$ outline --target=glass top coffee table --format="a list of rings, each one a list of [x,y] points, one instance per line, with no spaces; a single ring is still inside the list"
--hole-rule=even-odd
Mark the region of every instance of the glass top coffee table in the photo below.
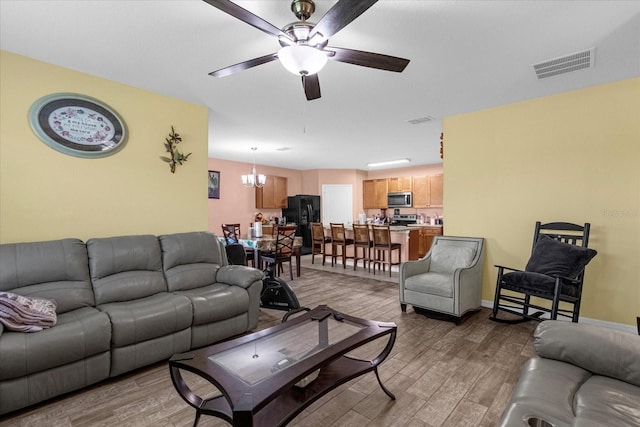
[[[174,355],[169,362],[171,376],[174,386],[182,398],[196,409],[195,426],[202,414],[220,417],[235,426],[284,426],[309,405],[328,392],[346,382],[373,370],[382,389],[392,400],[396,398],[380,381],[377,366],[387,358],[395,342],[396,324],[362,319],[339,313],[326,306],[319,306],[314,309],[273,327],[231,340],[186,353]],[[211,382],[222,394],[209,399],[203,399],[192,391],[182,377],[181,370],[192,372]],[[362,360],[346,355],[357,348],[382,336],[389,336],[386,346],[374,360]]]

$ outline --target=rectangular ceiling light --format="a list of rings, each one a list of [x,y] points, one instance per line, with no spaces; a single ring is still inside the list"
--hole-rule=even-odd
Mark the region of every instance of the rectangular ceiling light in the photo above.
[[[401,159],[386,161],[370,163],[367,164],[368,167],[372,167],[385,166],[397,164],[406,163],[410,162],[410,159],[407,158]]]
[[[591,49],[563,56],[563,57],[553,59],[537,64],[532,65],[538,79],[546,78],[583,69],[594,67],[594,48]]]

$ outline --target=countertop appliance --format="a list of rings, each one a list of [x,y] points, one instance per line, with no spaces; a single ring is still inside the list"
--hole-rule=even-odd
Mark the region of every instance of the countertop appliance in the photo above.
[[[394,214],[392,220],[391,225],[406,226],[412,224],[416,224],[417,222],[417,215],[415,214]]]
[[[392,208],[403,208],[412,207],[412,192],[393,192],[387,194],[387,207]]]
[[[316,195],[297,195],[287,197],[288,207],[282,210],[282,216],[285,217],[287,222],[292,222],[297,224],[296,236],[301,236],[303,240],[301,250],[301,254],[305,255],[311,253],[312,244],[311,227],[311,222],[320,222],[320,196]]]

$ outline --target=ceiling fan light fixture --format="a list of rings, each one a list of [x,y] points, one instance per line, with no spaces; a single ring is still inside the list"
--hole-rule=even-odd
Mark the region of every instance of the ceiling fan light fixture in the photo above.
[[[283,66],[290,72],[299,76],[316,74],[324,67],[327,61],[327,57],[325,53],[317,49],[307,45],[293,45],[283,47],[279,50],[278,57]]]

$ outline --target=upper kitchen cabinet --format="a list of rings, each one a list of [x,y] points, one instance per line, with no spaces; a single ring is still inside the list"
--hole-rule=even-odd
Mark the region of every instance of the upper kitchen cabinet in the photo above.
[[[387,203],[388,181],[386,178],[383,179],[363,180],[363,209],[370,209],[387,208]]]
[[[443,175],[439,175],[417,177],[413,177],[413,206],[416,208],[426,208],[443,207]]]
[[[409,192],[413,191],[413,177],[407,177],[388,178],[388,193],[397,192]]]
[[[263,187],[255,189],[255,196],[256,208],[267,209],[278,209],[287,207],[288,184],[287,177],[267,176],[265,185]]]

